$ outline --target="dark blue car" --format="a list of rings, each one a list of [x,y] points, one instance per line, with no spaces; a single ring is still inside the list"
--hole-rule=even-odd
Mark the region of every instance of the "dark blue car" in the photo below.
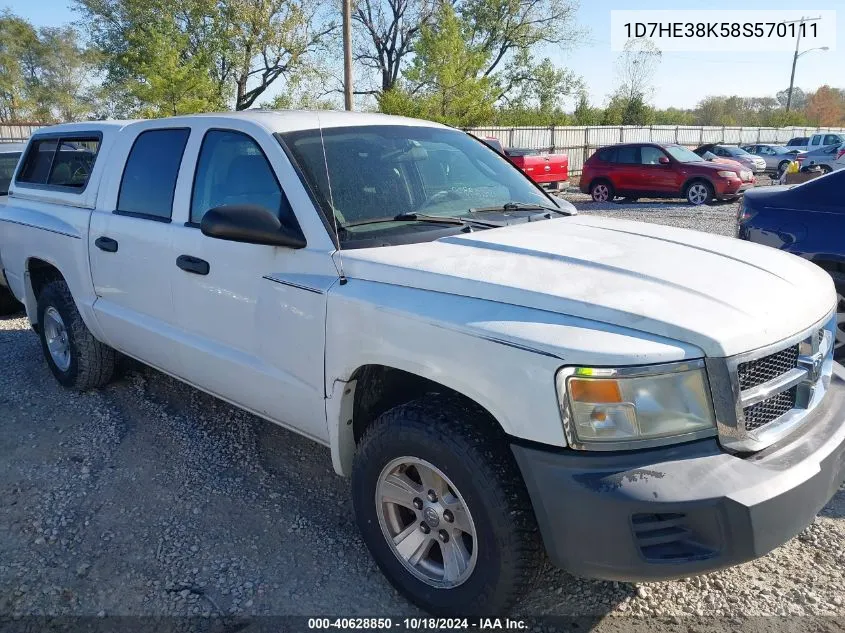
[[[806,258],[828,271],[835,283],[838,295],[837,322],[835,353],[838,359],[845,359],[845,170],[840,170],[798,185],[776,186],[753,189],[745,194],[738,216],[739,238],[781,249]]]

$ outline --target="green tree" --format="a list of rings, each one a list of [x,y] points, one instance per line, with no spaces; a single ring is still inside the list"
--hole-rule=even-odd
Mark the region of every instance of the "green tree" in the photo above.
[[[105,85],[117,99],[110,109],[116,113],[150,115],[223,109],[232,104],[237,109],[249,108],[277,81],[283,82],[314,64],[336,23],[326,15],[325,5],[317,0],[75,0],[83,16],[90,38],[99,50],[106,78]]]
[[[38,50],[40,46],[36,31],[30,23],[7,10],[0,18],[0,120],[5,121],[24,120],[30,116],[33,103],[30,97],[30,87],[37,69],[37,59],[40,55]]]
[[[582,90],[579,94],[578,101],[574,113],[574,124],[581,126],[591,126],[601,124],[603,113],[600,109],[590,106],[586,91]]]
[[[469,46],[463,24],[450,3],[444,1],[438,8],[431,24],[422,28],[413,63],[405,74],[405,82],[381,95],[379,104],[382,111],[420,117],[462,126],[470,126],[489,121],[492,116],[496,96],[493,83],[480,72],[486,61],[485,53]]]

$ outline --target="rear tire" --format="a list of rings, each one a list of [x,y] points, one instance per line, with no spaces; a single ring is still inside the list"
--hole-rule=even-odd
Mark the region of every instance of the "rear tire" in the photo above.
[[[21,311],[23,308],[22,304],[14,297],[8,288],[0,286],[0,316],[4,316],[14,314]]]
[[[506,612],[536,577],[545,560],[537,524],[526,488],[504,435],[490,421],[486,413],[456,398],[432,394],[396,407],[381,415],[365,432],[354,460],[352,479],[352,494],[358,526],[371,554],[391,584],[411,602],[434,615],[494,615]],[[447,572],[446,561],[465,561],[449,568],[462,570],[462,576]],[[399,497],[401,502],[385,501],[387,491]],[[431,485],[440,488],[428,497]],[[454,515],[445,514],[452,508],[457,508]]]
[[[779,177],[787,168],[790,162],[790,161],[785,160],[780,163],[779,162],[778,168],[776,174]]]
[[[591,184],[590,190],[593,201],[598,202],[609,202],[613,200],[615,196],[614,186],[609,181],[603,180],[599,180]]]
[[[102,386],[109,382],[114,375],[117,363],[116,351],[95,339],[88,329],[78,311],[70,291],[64,280],[58,279],[48,283],[39,294],[37,307],[38,331],[46,361],[57,381],[67,388],[83,391]]]
[[[697,180],[690,183],[686,188],[684,195],[688,202],[694,206],[699,206],[711,202],[714,195],[713,187],[708,182],[701,180]]]
[[[828,165],[820,165],[820,170],[822,173],[822,175],[824,175],[832,172],[834,170]]]

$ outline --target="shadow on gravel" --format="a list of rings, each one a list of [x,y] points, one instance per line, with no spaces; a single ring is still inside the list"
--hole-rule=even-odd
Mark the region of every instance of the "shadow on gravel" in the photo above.
[[[845,486],[840,488],[840,489],[829,502],[825,508],[821,511],[820,515],[826,517],[836,519],[845,519]]]

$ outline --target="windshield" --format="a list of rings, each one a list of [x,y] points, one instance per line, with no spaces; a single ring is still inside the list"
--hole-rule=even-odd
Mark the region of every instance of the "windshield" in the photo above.
[[[776,146],[772,145],[774,146],[769,146],[770,149],[776,153],[780,154],[784,153],[788,153],[790,150],[783,146]]]
[[[0,195],[7,195],[8,193],[9,186],[20,156],[20,152],[16,152],[12,153],[0,153]]]
[[[322,136],[325,147],[325,159],[319,129],[286,133],[279,135],[297,163],[305,179],[329,218],[333,213],[341,230],[340,239],[375,237],[389,232],[428,231],[444,228],[434,223],[383,220],[411,214],[448,217],[471,217],[474,208],[502,207],[508,203],[523,203],[548,207],[554,204],[508,161],[483,143],[458,130],[416,126],[390,126],[343,127],[323,129]],[[366,223],[370,220],[382,220],[378,223]]]
[[[685,147],[679,146],[668,146],[664,149],[676,160],[683,163],[702,162],[704,159]]]
[[[723,148],[726,152],[732,156],[748,156],[749,152],[746,151],[741,148],[733,146],[723,146]]]

